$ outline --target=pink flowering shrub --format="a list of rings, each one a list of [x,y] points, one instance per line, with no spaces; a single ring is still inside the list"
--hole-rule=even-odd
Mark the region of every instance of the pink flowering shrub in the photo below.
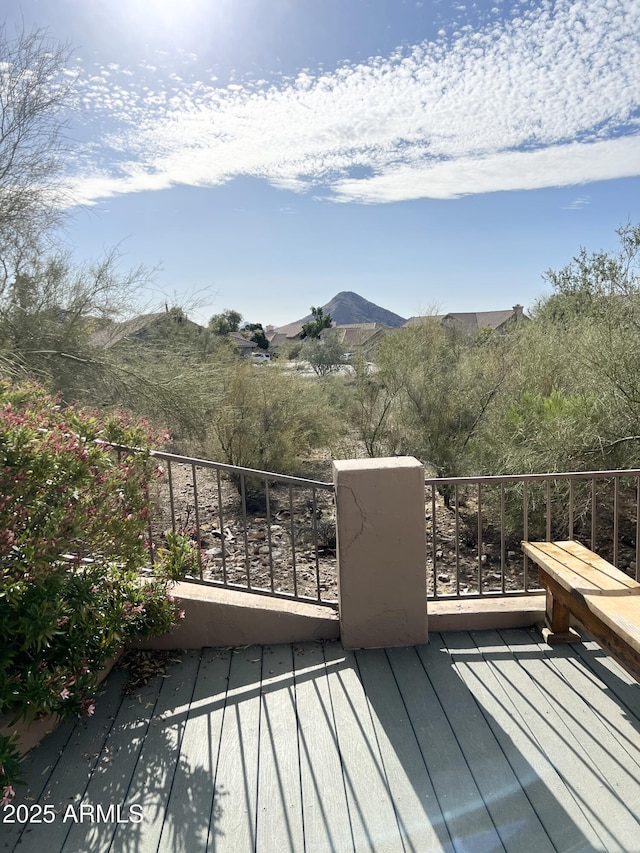
[[[13,386],[0,380],[0,714],[8,712],[13,719],[31,719],[54,711],[62,716],[94,713],[98,674],[107,660],[131,638],[163,634],[178,618],[175,604],[168,595],[169,582],[180,571],[176,565],[156,565],[154,577],[143,579],[139,571],[148,561],[146,538],[150,508],[149,486],[157,477],[157,467],[147,452],[113,451],[111,444],[148,448],[154,437],[148,425],[122,415],[105,417],[79,409],[64,408],[36,384]],[[0,787],[4,799],[10,797],[17,769],[15,744],[0,736]]]

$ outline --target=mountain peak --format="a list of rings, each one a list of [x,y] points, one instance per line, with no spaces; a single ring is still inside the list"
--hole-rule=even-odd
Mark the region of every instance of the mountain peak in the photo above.
[[[353,291],[342,291],[337,294],[326,304],[322,306],[324,315],[330,314],[336,325],[342,325],[358,323],[378,323],[392,327],[399,327],[405,323],[405,319],[396,314],[373,303]],[[313,319],[311,314],[296,322],[301,324]]]

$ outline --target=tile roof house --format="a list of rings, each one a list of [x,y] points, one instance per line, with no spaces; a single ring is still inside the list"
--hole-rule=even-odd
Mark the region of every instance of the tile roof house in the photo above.
[[[522,305],[518,304],[507,310],[476,312],[451,312],[444,315],[436,315],[432,317],[412,317],[405,323],[405,327],[418,325],[426,320],[434,319],[446,327],[453,328],[472,334],[476,334],[482,330],[487,329],[503,333],[511,325],[524,319],[528,319],[524,313]]]
[[[379,323],[373,322],[369,323],[360,323],[333,325],[329,329],[323,330],[323,334],[329,331],[335,333],[341,345],[348,349],[370,343],[384,334],[391,328]],[[297,322],[271,330],[267,329],[266,335],[271,348],[275,349],[286,341],[300,340],[303,325]]]
[[[252,341],[245,337],[239,332],[229,332],[227,337],[238,349],[241,355],[246,355],[257,348],[258,344],[256,342]]]
[[[302,327],[302,323],[292,323],[276,328],[268,326],[265,333],[271,349],[275,349],[288,341],[297,341],[301,340]]]
[[[372,343],[374,338],[379,338],[387,332],[391,328],[380,323],[373,322],[371,323],[360,323],[336,325],[329,330],[324,331],[330,331],[335,334],[340,344],[345,348],[349,349],[367,344]]]

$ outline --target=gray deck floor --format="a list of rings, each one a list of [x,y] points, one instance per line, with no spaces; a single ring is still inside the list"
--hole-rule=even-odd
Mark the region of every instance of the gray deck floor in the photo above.
[[[0,824],[0,850],[51,852],[126,851],[276,851],[459,851],[464,853],[570,851],[640,851],[640,687],[594,644],[550,650],[531,631],[433,634],[429,646],[348,653],[337,643],[186,652],[165,678],[157,678],[135,696],[122,696],[123,672],[112,673],[93,719],[60,728],[26,759],[23,770],[29,789],[21,788],[15,803],[56,806],[52,823]]]

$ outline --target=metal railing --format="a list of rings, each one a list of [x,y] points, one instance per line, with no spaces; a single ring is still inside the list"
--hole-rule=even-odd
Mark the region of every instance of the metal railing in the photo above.
[[[457,599],[523,595],[541,592],[535,567],[522,552],[521,540],[576,539],[640,581],[640,469],[425,479],[427,536],[426,545],[427,599]],[[150,456],[166,465],[166,477],[157,484],[148,531],[152,564],[158,548],[165,547],[167,531],[186,533],[195,546],[198,567],[186,580],[269,595],[337,606],[337,589],[335,491],[332,483],[284,475],[153,450]],[[132,450],[115,446],[116,451]]]
[[[152,565],[158,548],[166,547],[166,531],[185,533],[196,547],[198,572],[184,578],[189,581],[274,596],[337,606],[336,543],[334,485],[330,483],[236,466],[154,450],[150,455],[166,466],[165,476],[156,484],[149,527],[150,554]],[[131,450],[114,446],[116,451]]]
[[[427,557],[428,599],[521,595],[540,591],[535,566],[530,565],[520,546],[521,540],[544,540],[577,539],[640,581],[640,469],[426,479]]]

